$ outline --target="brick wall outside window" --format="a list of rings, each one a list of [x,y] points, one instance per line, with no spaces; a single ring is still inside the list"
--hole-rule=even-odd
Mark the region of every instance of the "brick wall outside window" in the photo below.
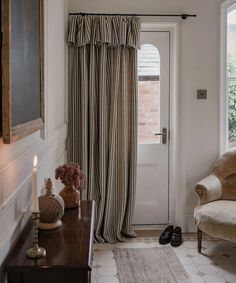
[[[145,80],[139,80],[138,83],[138,143],[155,143],[160,141],[160,137],[153,134],[156,132],[160,132],[160,83],[159,79],[157,80],[150,80],[149,81],[147,77]]]

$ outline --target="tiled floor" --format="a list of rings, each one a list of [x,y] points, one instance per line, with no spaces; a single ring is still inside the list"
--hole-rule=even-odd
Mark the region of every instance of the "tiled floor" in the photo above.
[[[185,234],[182,246],[173,249],[182,263],[185,269],[189,274],[193,283],[236,283],[236,244],[228,242],[212,240],[208,237],[204,236],[202,254],[198,254],[197,249],[196,234]],[[156,247],[160,246],[158,242],[159,232],[139,231],[137,239],[132,239],[125,243],[107,244],[94,244],[94,255],[92,275],[92,283],[119,283],[114,255],[112,251],[114,247],[121,247],[119,248],[132,247],[140,248],[149,247]]]

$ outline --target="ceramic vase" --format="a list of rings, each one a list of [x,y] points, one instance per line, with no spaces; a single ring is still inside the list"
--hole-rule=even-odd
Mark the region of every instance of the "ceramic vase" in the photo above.
[[[67,184],[61,191],[59,194],[62,198],[64,200],[65,208],[74,208],[79,206],[80,202],[80,194],[79,190],[76,190],[72,184]]]
[[[61,196],[58,195],[53,192],[52,182],[50,178],[46,181],[45,193],[41,196],[39,198],[40,222],[39,220],[38,226],[40,229],[44,229],[47,230],[59,228],[62,224],[61,219],[64,213],[64,202]]]

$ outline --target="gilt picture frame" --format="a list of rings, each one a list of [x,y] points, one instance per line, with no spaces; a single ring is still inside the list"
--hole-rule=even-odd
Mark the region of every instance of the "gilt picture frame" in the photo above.
[[[2,46],[1,54],[2,64],[2,109],[1,113],[2,123],[2,134],[3,142],[8,144],[26,136],[44,127],[44,9],[43,0],[1,0],[1,14]]]

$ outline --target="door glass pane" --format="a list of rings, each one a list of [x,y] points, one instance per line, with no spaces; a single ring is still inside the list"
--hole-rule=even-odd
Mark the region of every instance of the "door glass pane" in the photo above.
[[[160,67],[160,57],[158,49],[154,46],[150,44],[143,44],[138,52],[138,140],[139,144],[148,143],[160,143],[160,136],[155,135],[155,133],[160,132]]]
[[[229,144],[236,141],[236,50],[235,46],[236,42],[236,9],[235,9],[228,13],[227,18],[227,63],[228,85],[228,140]]]

